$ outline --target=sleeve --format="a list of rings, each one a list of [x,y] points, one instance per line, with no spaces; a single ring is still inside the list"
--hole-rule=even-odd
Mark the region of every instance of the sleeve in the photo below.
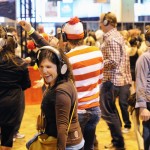
[[[58,150],[65,150],[67,138],[67,131],[69,123],[69,119],[71,107],[71,100],[70,96],[64,91],[61,90],[57,91],[56,96],[56,107],[55,105],[56,117],[57,131],[58,135],[57,133],[58,146]]]
[[[108,41],[107,46],[106,58],[105,56],[106,59],[104,61],[104,65],[106,70],[115,69],[118,67],[121,59],[121,55],[120,46],[116,41],[112,40],[110,41]]]
[[[141,55],[137,61],[136,66],[136,106],[135,106],[136,108],[141,107],[146,108],[147,94],[148,94],[147,91],[147,78],[149,70],[149,66],[148,65],[149,63],[147,59],[145,58],[147,57],[142,56]]]
[[[46,46],[50,46],[49,42],[48,42],[41,36],[35,31],[34,32],[34,33],[29,36],[34,40],[34,41],[38,47]]]
[[[26,90],[26,89],[31,87],[31,82],[29,74],[28,68],[25,68],[24,71],[22,78],[21,83],[22,90]]]

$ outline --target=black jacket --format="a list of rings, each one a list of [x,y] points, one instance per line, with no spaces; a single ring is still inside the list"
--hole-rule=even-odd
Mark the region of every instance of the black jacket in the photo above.
[[[18,123],[20,115],[22,103],[24,102],[24,93],[23,91],[31,86],[31,82],[29,76],[28,67],[27,69],[27,64],[23,63],[23,60],[20,58],[16,56],[15,59],[18,63],[19,65],[14,64],[12,61],[7,62],[2,61],[2,58],[0,58],[0,125],[4,124],[5,125],[15,125]]]

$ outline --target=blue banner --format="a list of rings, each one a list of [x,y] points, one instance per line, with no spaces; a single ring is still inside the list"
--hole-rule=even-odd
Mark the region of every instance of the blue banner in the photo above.
[[[5,17],[9,18],[13,20],[16,20],[16,5],[15,0],[0,0],[0,15],[1,17]]]

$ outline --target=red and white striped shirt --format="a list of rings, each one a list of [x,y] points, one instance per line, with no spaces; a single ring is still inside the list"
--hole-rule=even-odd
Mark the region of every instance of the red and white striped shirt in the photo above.
[[[77,47],[66,54],[67,55],[72,66],[74,78],[75,78],[75,85],[77,89],[78,99],[78,109],[85,109],[94,107],[99,106],[99,99],[100,87],[102,82],[103,76],[103,56],[101,51],[97,47],[93,46],[86,46],[85,45]]]

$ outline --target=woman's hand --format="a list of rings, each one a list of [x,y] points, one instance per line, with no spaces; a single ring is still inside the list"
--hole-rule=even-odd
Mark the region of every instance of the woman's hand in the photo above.
[[[24,20],[22,20],[18,22],[19,26],[20,24],[24,30],[28,32],[30,31],[32,27],[30,23]]]

